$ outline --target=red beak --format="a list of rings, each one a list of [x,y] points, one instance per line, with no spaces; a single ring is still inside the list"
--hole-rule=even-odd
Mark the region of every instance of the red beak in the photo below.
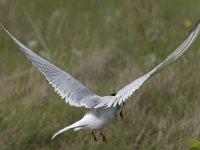
[[[119,114],[122,121],[124,117],[123,118],[123,114],[121,110],[120,113],[121,114]]]

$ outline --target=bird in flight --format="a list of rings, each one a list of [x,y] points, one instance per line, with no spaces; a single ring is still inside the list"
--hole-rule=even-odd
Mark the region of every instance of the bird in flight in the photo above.
[[[53,135],[52,138],[53,140],[57,135],[70,129],[74,129],[76,131],[82,129],[90,129],[93,137],[94,141],[98,141],[95,134],[95,131],[99,131],[103,142],[107,142],[106,137],[101,130],[108,125],[119,115],[123,119],[122,109],[127,99],[148,79],[160,71],[179,58],[191,45],[200,33],[200,22],[198,22],[194,29],[193,29],[179,46],[168,56],[159,65],[154,68],[149,72],[137,79],[127,85],[114,94],[107,96],[99,96],[95,94],[81,83],[69,74],[62,70],[43,58],[36,54],[20,42],[13,36],[1,25],[3,29],[14,42],[28,58],[35,67],[45,76],[49,83],[53,86],[55,90],[61,97],[67,103],[72,106],[79,107],[84,107],[90,110],[83,116],[83,118],[76,122],[60,130]]]

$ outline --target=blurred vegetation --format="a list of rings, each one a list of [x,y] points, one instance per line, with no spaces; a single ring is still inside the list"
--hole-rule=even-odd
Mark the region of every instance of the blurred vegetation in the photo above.
[[[97,94],[104,95],[111,94],[154,67],[179,45],[190,29],[200,18],[200,1],[196,0],[167,0],[134,0],[126,0],[122,1],[116,0],[60,0],[56,1],[42,0],[29,1],[25,0],[0,0],[0,21],[11,33],[35,52],[44,57],[74,76]],[[79,109],[66,105],[47,83],[43,76],[39,73],[6,35],[1,30],[0,35],[0,126],[0,150],[9,150],[36,149],[40,150],[69,149],[83,149],[87,150],[104,149],[171,150],[179,150],[199,148],[199,141],[194,139],[200,139],[200,90],[200,36],[195,42],[188,52],[179,60],[146,83],[129,100],[124,108],[125,120],[122,122],[117,120],[104,131],[108,138],[108,143],[93,142],[89,131],[85,130],[77,132],[68,131],[51,141],[51,135],[58,130],[74,122],[82,117],[87,110],[83,108]]]

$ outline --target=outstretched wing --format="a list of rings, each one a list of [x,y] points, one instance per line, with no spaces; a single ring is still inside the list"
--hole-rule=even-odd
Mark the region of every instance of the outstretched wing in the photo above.
[[[108,107],[115,106],[118,104],[120,104],[127,100],[144,82],[152,76],[159,72],[161,70],[168,66],[170,64],[181,56],[191,45],[200,33],[200,22],[198,22],[194,30],[190,32],[190,33],[185,39],[180,46],[171,53],[165,60],[152,70],[143,76],[135,80],[117,92],[117,93],[113,98],[112,100],[108,101],[105,100],[98,104],[96,107],[101,107],[103,106]]]
[[[29,49],[20,42],[14,37],[1,25],[1,26],[4,30],[11,38],[15,43],[28,58],[31,62],[46,78],[49,82],[54,88],[57,93],[63,98],[64,98],[66,103],[68,103],[73,106],[80,107],[92,108],[98,104],[100,99],[100,97],[94,94],[86,87],[67,73],[60,69],[41,57],[36,54]]]

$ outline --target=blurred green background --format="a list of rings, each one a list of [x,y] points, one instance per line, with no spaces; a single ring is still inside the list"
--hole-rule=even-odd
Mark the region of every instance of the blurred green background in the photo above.
[[[0,150],[21,150],[25,149],[44,150],[53,150],[57,149],[64,150],[72,149],[77,150],[115,149],[142,150],[171,150],[198,149],[200,144],[200,71],[200,36],[195,42],[187,53],[176,62],[146,83],[130,98],[123,110],[125,117],[124,121],[117,120],[104,131],[108,139],[108,144],[93,141],[89,130],[82,130],[78,132],[69,131],[62,134],[52,141],[50,136],[58,130],[80,119],[87,110],[83,108],[78,109],[67,105],[53,90],[44,78],[31,64],[1,29],[0,37]],[[35,52],[52,62],[72,75],[99,95],[108,95],[115,92],[128,83],[147,72],[159,63],[180,44],[189,31],[200,18],[200,0],[159,0],[126,0],[122,1],[116,0],[59,0],[55,1],[45,0],[0,0],[0,22],[16,37]]]

